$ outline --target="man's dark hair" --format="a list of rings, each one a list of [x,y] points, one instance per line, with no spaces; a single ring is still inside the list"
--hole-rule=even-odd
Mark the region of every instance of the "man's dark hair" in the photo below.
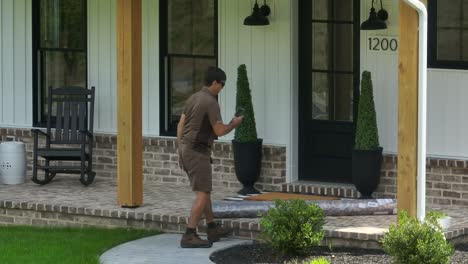
[[[211,86],[214,80],[215,81],[219,82],[224,81],[226,80],[226,76],[225,72],[221,69],[217,67],[209,67],[206,72],[205,74],[205,78],[204,83],[206,86]]]

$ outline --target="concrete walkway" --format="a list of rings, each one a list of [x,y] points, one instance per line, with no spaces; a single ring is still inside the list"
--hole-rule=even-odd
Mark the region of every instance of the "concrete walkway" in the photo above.
[[[180,234],[162,234],[133,241],[123,244],[111,249],[103,254],[99,259],[102,264],[156,264],[176,264],[180,263],[195,264],[204,264],[211,263],[209,256],[214,252],[221,249],[245,243],[249,243],[249,240],[244,240],[227,238],[213,244],[213,248],[197,249],[189,249],[181,248],[179,244],[181,236]]]

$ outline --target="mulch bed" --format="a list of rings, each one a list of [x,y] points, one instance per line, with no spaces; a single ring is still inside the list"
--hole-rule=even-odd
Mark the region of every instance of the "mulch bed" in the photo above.
[[[267,263],[277,263],[284,264],[291,260],[293,264],[296,259],[298,264],[302,264],[302,261],[309,260],[319,257],[325,257],[333,264],[363,264],[367,263],[372,264],[391,264],[391,258],[382,251],[378,250],[347,248],[338,248],[318,247],[311,250],[307,255],[298,257],[284,256],[278,255],[275,251],[264,244],[254,243],[252,244],[246,244],[233,247],[224,250],[218,251],[211,255],[210,260],[217,264],[244,264]],[[468,264],[468,243],[455,246],[456,251],[452,258],[452,264]]]

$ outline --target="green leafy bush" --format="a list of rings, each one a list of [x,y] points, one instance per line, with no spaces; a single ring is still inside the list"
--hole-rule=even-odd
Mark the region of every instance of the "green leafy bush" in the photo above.
[[[252,102],[251,92],[247,75],[247,72],[245,64],[243,64],[238,67],[237,92],[236,97],[236,110],[243,109],[243,121],[241,125],[236,128],[234,138],[237,141],[243,143],[253,143],[257,142],[257,133],[255,119]]]
[[[443,215],[437,212],[429,212],[426,216],[423,224],[416,217],[411,217],[404,211],[399,213],[398,217],[399,221],[399,226],[391,225],[388,232],[381,241],[385,252],[392,257],[395,263],[406,264],[449,264],[451,256],[454,252],[453,246],[447,242],[444,236],[442,227],[439,225],[438,221]]]
[[[262,230],[262,235],[270,246],[282,253],[291,254],[298,254],[303,253],[312,247],[319,244],[324,237],[323,225],[325,224],[325,216],[324,212],[316,203],[308,204],[303,200],[291,200],[287,201],[275,200],[275,206],[262,216],[260,223]]]
[[[327,264],[331,263],[325,258],[323,257],[321,258],[315,259],[310,262],[309,264]]]
[[[330,263],[326,258],[322,257],[320,258],[315,259],[308,261],[304,261],[300,263],[304,264],[330,264]],[[286,264],[301,264],[296,260],[293,262],[289,262]]]
[[[368,71],[364,71],[362,74],[361,87],[361,91],[359,100],[357,120],[355,143],[355,149],[360,150],[375,150],[380,146],[379,141],[375,107],[373,95],[373,89],[371,77],[371,73]]]

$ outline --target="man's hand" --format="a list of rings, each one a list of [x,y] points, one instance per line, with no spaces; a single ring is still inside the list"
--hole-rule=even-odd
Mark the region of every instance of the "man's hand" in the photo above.
[[[234,127],[235,128],[236,128],[243,122],[243,118],[245,117],[242,116],[234,116],[231,121],[230,124],[231,122]]]
[[[241,124],[243,120],[243,116],[238,116],[240,117],[233,117],[229,124],[225,125],[220,122],[213,126],[213,130],[218,137],[223,136],[227,134],[237,127]]]

